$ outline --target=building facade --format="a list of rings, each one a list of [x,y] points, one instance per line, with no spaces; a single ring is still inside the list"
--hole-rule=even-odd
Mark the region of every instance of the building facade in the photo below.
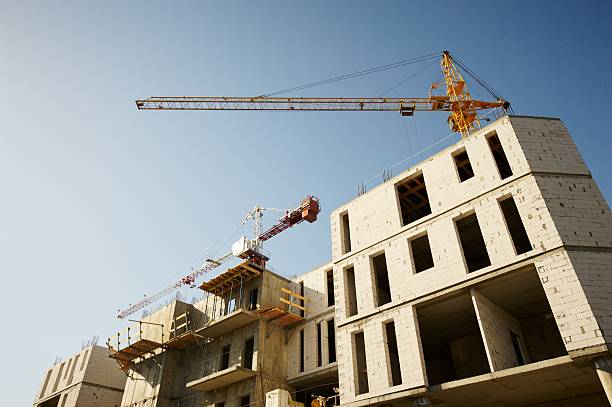
[[[564,401],[569,405],[607,405],[594,366],[609,358],[609,345],[612,340],[612,220],[609,209],[561,120],[525,117],[504,117],[334,211],[331,217],[334,278],[336,282],[336,310],[339,383],[342,405],[394,404],[394,400],[412,399],[419,404],[514,406]]]
[[[94,345],[84,349],[66,360],[55,365],[46,372],[34,402],[34,407],[116,407],[120,405],[122,396],[126,381],[126,377],[114,361],[108,358],[108,350],[104,347]]]
[[[176,300],[126,331],[109,339],[108,346],[116,371],[127,376],[120,407],[220,407],[324,405],[361,406],[607,406],[612,388],[612,218],[609,208],[561,120],[510,115],[496,121],[331,212],[332,262],[290,280],[247,261],[202,284],[206,299],[190,305]],[[56,398],[64,381],[55,380],[54,372],[48,374],[36,406]]]

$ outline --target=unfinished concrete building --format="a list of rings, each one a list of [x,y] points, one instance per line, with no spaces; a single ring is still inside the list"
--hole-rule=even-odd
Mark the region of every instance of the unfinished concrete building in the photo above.
[[[266,393],[278,389],[288,389],[287,376],[286,327],[304,320],[305,298],[300,286],[253,263],[243,262],[200,286],[208,295],[194,305],[176,301],[144,319],[125,334],[111,339],[111,356],[119,362],[128,376],[121,407],[157,406],[239,406],[264,405]]]
[[[319,405],[366,406],[607,406],[612,384],[610,349],[612,338],[612,221],[610,211],[561,120],[507,115],[331,212],[332,262],[290,280],[247,261],[202,284],[207,298],[192,305],[176,301],[109,341],[111,355],[128,375],[121,407],[162,406],[224,407],[309,405],[320,395]]]
[[[515,116],[502,118],[334,211],[331,217],[334,277],[336,282],[336,336],[341,405],[406,405],[404,400],[450,406],[607,405],[598,374],[606,386],[610,386],[609,347],[612,340],[612,220],[609,209],[561,120]]]
[[[126,381],[126,377],[114,361],[108,358],[108,350],[104,347],[93,345],[86,348],[64,361],[56,364],[45,372],[43,380],[34,402],[34,407],[78,407],[82,406],[115,407],[120,405],[122,396]]]

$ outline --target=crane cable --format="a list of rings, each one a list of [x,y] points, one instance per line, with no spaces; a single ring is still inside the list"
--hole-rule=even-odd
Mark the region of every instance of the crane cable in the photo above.
[[[409,76],[399,82],[392,87],[383,92],[378,97],[382,97],[386,94],[407,82],[409,80],[413,78],[428,68],[436,63],[437,63],[437,59],[433,59],[435,60],[433,61]]]
[[[478,83],[486,90],[488,91],[490,95],[497,99],[503,99],[501,95],[497,92],[487,83],[474,72],[469,68],[455,56],[453,54],[452,58],[457,64],[460,67],[471,77]]]
[[[361,76],[379,72],[404,66],[437,58],[443,53],[441,52],[436,52],[430,54],[414,58],[404,60],[393,63],[367,69],[331,78],[294,87],[269,93],[257,96],[257,98],[262,98],[291,92],[305,89],[335,82],[350,79]]]

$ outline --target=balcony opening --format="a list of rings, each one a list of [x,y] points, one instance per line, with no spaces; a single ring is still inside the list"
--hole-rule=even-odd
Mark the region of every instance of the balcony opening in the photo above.
[[[402,384],[401,370],[399,356],[398,347],[394,322],[390,320],[390,322],[385,323],[385,334],[389,372],[391,386],[396,386]]]
[[[340,230],[341,236],[341,242],[342,254],[348,253],[352,250],[351,245],[350,226],[349,221],[349,217],[348,212],[344,212],[344,213],[340,215],[340,220],[341,226]]]
[[[507,178],[513,175],[512,170],[509,163],[500,141],[496,133],[494,133],[486,138],[487,140],[500,175],[501,179]]]
[[[537,272],[533,264],[522,269],[488,281],[476,286],[476,301],[481,320],[486,321],[494,317],[496,325],[484,324],[485,339],[495,351],[491,354],[494,371],[567,355],[566,349]]]
[[[459,177],[461,183],[473,177],[474,176],[474,172],[470,163],[469,157],[466,150],[463,149],[453,154],[453,158],[457,171]]]
[[[420,174],[400,183],[396,186],[399,202],[402,221],[402,227],[421,218],[430,214],[431,212],[427,191],[423,175]]]
[[[347,317],[350,317],[356,315],[358,311],[357,304],[357,299],[355,279],[355,274],[354,267],[351,266],[345,270],[346,298],[346,307]]]
[[[414,268],[414,273],[419,273],[434,267],[434,263],[428,236],[429,235],[425,234],[410,241],[410,247]]]
[[[258,288],[256,287],[249,291],[249,298],[248,309],[249,311],[253,311],[257,309],[258,293]]]
[[[245,341],[244,352],[243,361],[242,366],[249,369],[252,369],[253,367],[254,341],[254,338],[250,338]]]
[[[230,352],[231,348],[229,344],[227,345],[222,347],[221,359],[220,364],[219,370],[224,370],[229,368]]]
[[[248,395],[241,397],[240,402],[240,407],[249,407],[250,405],[250,396]]]
[[[335,331],[335,323],[333,319],[327,321],[328,347],[328,363],[336,362],[336,354]]]
[[[326,273],[327,289],[327,305],[332,307],[335,303],[334,290],[333,270],[333,268],[332,270],[328,270]]]
[[[322,336],[321,323],[317,323],[316,325],[317,333],[317,367],[323,366],[322,365]]]
[[[304,372],[305,358],[305,353],[304,344],[305,346],[304,339],[304,330],[299,331],[299,350],[300,354],[299,365],[299,372]]]
[[[532,246],[514,200],[512,196],[509,197],[499,202],[507,227],[514,245],[515,250],[518,255],[532,250]]]
[[[369,387],[367,367],[367,362],[365,345],[364,334],[363,332],[358,332],[353,335],[353,354],[356,360],[356,394],[363,394],[369,392]]]
[[[433,385],[486,373],[490,371],[486,354],[478,323],[470,294],[465,293],[423,304],[416,309],[420,333],[420,338],[423,351],[429,385]]]
[[[374,274],[376,298],[377,306],[381,306],[390,302],[391,302],[391,293],[385,254],[384,252],[371,259]]]
[[[469,272],[472,272],[488,266],[491,264],[481,230],[475,213],[473,213],[456,221],[455,222],[457,230],[460,240],[464,258]]]

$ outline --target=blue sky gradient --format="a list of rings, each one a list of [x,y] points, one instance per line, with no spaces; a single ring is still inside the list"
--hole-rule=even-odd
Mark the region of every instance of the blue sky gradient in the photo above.
[[[407,119],[393,113],[152,112],[137,112],[133,100],[154,95],[257,95],[446,49],[450,50],[512,103],[516,114],[559,117],[565,122],[608,202],[612,194],[610,126],[611,1],[465,2],[338,1],[283,2],[279,1],[167,2],[58,2],[2,1],[0,16],[0,268],[3,277],[2,292],[4,369],[0,370],[5,406],[31,404],[45,370],[57,356],[66,357],[79,350],[82,340],[98,334],[102,340],[126,325],[115,319],[116,311],[186,274],[209,254],[221,254],[230,247],[224,242],[252,206],[294,207],[305,194],[319,195],[324,208],[319,222],[287,231],[270,242],[271,265],[285,275],[301,273],[330,260],[329,211],[355,197],[356,185],[448,135],[444,114],[423,113]],[[296,93],[291,96],[377,96],[427,64],[423,63]],[[436,63],[386,96],[423,97],[440,72]],[[394,175],[458,139],[454,137],[393,169]],[[269,225],[277,215],[271,214],[264,219]],[[199,295],[192,289],[186,297]],[[238,232],[251,233],[248,226]]]

